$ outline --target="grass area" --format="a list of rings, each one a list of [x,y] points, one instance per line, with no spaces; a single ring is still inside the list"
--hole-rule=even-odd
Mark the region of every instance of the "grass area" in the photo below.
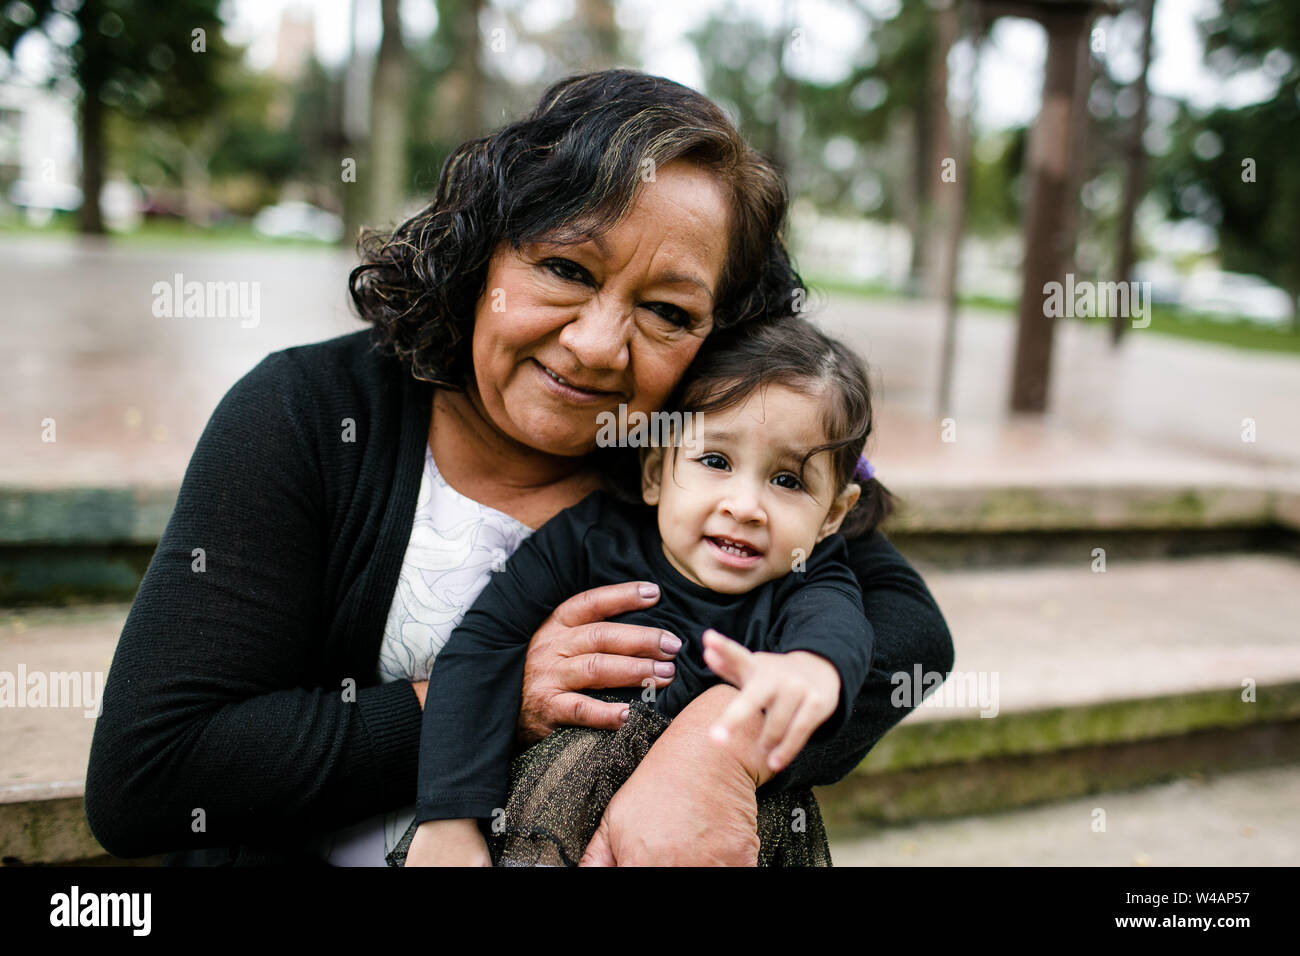
[[[1151,309],[1151,324],[1145,329],[1130,329],[1128,334],[1159,334],[1259,351],[1266,351],[1300,355],[1300,333],[1292,329],[1281,330],[1252,325],[1244,320],[1216,321],[1182,312],[1169,306],[1155,305]],[[863,282],[823,276],[805,276],[805,280],[814,291],[833,296],[852,295],[860,298],[897,300],[905,297],[904,293],[883,283]],[[974,308],[1013,318],[1016,312],[1016,302],[983,296],[959,296],[959,305]],[[1073,319],[1098,325],[1107,325],[1109,318]]]
[[[128,232],[110,231],[108,235],[113,240],[131,246],[153,247],[177,244],[214,245],[224,248],[261,247],[315,249],[323,250],[336,248],[335,244],[311,239],[273,239],[255,233],[249,222],[239,220],[215,224],[205,228],[177,219],[147,219],[138,229]],[[58,214],[47,226],[35,227],[20,221],[0,222],[0,238],[51,237],[72,238],[78,235],[75,216],[68,214]]]

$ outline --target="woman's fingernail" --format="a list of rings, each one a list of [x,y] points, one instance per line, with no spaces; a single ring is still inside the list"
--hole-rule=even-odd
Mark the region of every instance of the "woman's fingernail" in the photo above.
[[[643,598],[656,598],[659,594],[659,587],[652,583],[642,583],[639,588],[640,594]]]
[[[655,675],[663,677],[671,677],[675,672],[675,665],[671,662],[655,662],[654,667]]]
[[[674,654],[678,652],[682,645],[682,640],[671,634],[666,632],[661,636],[660,647],[665,653]]]
[[[630,708],[625,707],[620,713],[620,721],[625,723],[628,719],[630,715]]]

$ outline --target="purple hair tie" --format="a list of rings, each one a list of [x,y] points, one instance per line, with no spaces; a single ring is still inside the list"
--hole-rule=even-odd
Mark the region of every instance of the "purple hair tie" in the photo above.
[[[860,455],[853,474],[853,479],[857,481],[868,481],[875,475],[875,468],[864,455]]]

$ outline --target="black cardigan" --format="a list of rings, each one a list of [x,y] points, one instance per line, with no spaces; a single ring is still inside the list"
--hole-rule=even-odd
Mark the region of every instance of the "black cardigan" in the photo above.
[[[305,863],[312,857],[300,847],[309,837],[414,802],[422,711],[409,682],[374,682],[381,637],[410,533],[427,441],[433,386],[415,380],[395,359],[373,348],[366,330],[317,344],[273,353],[232,387],[213,413],[190,462],[175,507],[126,620],[107,679],[87,769],[85,809],[92,832],[104,848],[119,858],[173,852],[172,863]],[[880,532],[850,542],[850,558],[876,640],[873,666],[846,730],[830,742],[809,746],[769,787],[826,785],[847,776],[879,737],[908,712],[892,704],[890,674],[914,668],[947,673],[952,666],[952,642],[943,617],[922,580]]]

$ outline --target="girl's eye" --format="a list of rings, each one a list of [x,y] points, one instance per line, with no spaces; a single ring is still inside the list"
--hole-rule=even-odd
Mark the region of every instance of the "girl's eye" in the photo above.
[[[551,258],[543,262],[544,267],[559,278],[568,281],[573,281],[590,284],[590,275],[585,269],[568,259]]]
[[[779,486],[793,490],[798,490],[803,487],[801,482],[795,475],[788,473],[783,473],[772,480],[775,482],[788,482]]]
[[[692,319],[689,313],[677,306],[662,302],[643,303],[645,308],[677,327],[686,328],[691,327]]]
[[[706,467],[711,468],[722,469],[728,467],[724,457],[715,453],[709,453],[702,456],[697,460]]]

